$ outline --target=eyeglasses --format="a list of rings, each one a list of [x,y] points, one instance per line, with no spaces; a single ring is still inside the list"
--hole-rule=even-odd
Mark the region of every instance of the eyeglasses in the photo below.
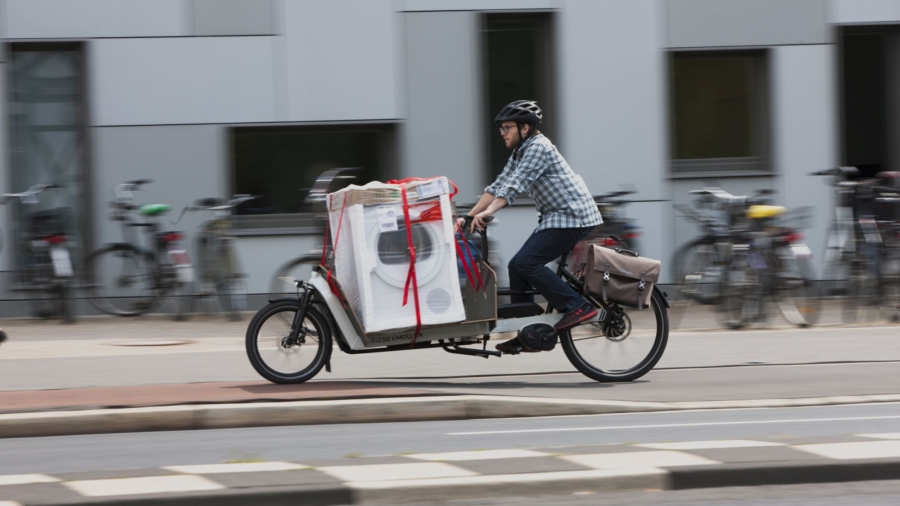
[[[500,133],[505,135],[506,134],[515,127],[511,127],[501,126],[499,129]]]

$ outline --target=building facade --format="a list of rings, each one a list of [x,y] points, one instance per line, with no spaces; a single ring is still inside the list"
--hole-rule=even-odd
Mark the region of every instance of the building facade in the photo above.
[[[117,183],[143,177],[155,181],[137,196],[140,202],[166,202],[178,210],[200,198],[249,193],[263,196],[240,216],[238,242],[250,294],[263,294],[277,265],[320,246],[321,231],[303,224],[303,195],[318,173],[333,167],[357,167],[360,181],[446,174],[459,186],[458,203],[473,203],[507,158],[491,119],[501,105],[515,98],[537,98],[545,108],[544,129],[595,194],[630,186],[638,190],[626,212],[642,226],[642,254],[669,261],[676,247],[697,233],[695,226],[674,215],[673,204],[690,202],[689,190],[714,182],[735,194],[765,188],[777,190],[776,202],[790,207],[815,206],[815,219],[806,239],[820,257],[833,201],[829,187],[807,173],[841,164],[861,165],[872,171],[900,169],[900,148],[892,140],[900,124],[900,99],[893,84],[900,75],[900,0],[0,0],[3,32],[0,131],[0,191],[20,191],[32,184],[52,182],[66,187],[47,197],[46,205],[71,209],[71,226],[87,251],[121,238],[119,224],[108,220],[107,206]],[[523,201],[501,213],[492,232],[508,260],[537,223],[535,209]],[[15,269],[16,211],[0,206],[0,227],[5,235],[0,267],[8,273]],[[189,216],[176,227],[189,233],[200,225],[200,216]],[[17,297],[3,290],[2,300]]]

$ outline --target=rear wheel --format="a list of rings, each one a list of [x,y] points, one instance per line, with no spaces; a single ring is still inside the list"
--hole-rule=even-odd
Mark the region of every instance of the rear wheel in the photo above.
[[[731,264],[724,270],[720,284],[720,303],[718,309],[718,316],[723,325],[733,330],[738,330],[755,320],[759,313],[758,305],[760,301],[758,296],[759,284],[755,271],[750,265],[746,255],[739,255],[734,257]]]
[[[715,304],[719,302],[720,295],[719,291],[723,268],[718,258],[714,237],[702,237],[682,247],[675,255],[675,264],[677,280],[682,294],[698,302],[705,304]]]
[[[667,310],[661,295],[654,290],[649,308],[642,310],[634,308],[624,308],[612,303],[605,321],[578,326],[559,333],[561,345],[569,361],[583,374],[596,381],[613,382],[627,382],[641,377],[651,370],[661,358],[667,343],[669,330]]]
[[[808,327],[818,322],[820,311],[820,298],[815,282],[810,257],[797,257],[790,246],[775,250],[780,267],[776,275],[776,297],[779,308],[784,318],[791,324],[801,327]]]
[[[95,251],[87,258],[86,279],[85,283],[90,303],[105,313],[122,316],[134,316],[146,313],[155,307],[159,298],[158,276],[152,255],[127,244],[117,244]]]
[[[330,328],[324,315],[313,304],[308,307],[297,342],[290,342],[291,328],[295,317],[300,308],[300,300],[287,300],[271,303],[259,311],[250,322],[246,336],[246,349],[250,362],[258,373],[271,382],[283,384],[304,382],[314,377],[322,368],[330,358],[332,347]]]

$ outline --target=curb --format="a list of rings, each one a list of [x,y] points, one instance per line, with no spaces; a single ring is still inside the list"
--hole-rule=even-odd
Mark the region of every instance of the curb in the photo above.
[[[792,407],[893,402],[900,402],[900,394],[816,398],[686,402],[637,402],[471,395],[319,401],[298,401],[193,405],[1,414],[0,419],[0,438],[34,437],[135,432],[216,429],[297,425],[430,421],[464,419],[586,415],[712,409],[738,409]]]
[[[708,468],[694,467],[665,470],[656,468],[598,471],[581,471],[503,475],[382,482],[364,482],[298,487],[261,487],[172,495],[159,495],[130,498],[121,496],[107,499],[82,499],[75,502],[39,502],[45,506],[62,506],[72,504],[85,506],[114,504],[132,506],[225,506],[302,504],[312,506],[333,506],[359,504],[437,503],[451,499],[478,499],[569,495],[573,494],[633,490],[674,490],[756,486],[813,484],[897,479],[900,468],[900,461],[864,461],[845,463],[733,464]],[[20,506],[20,503],[0,501],[1,506]]]

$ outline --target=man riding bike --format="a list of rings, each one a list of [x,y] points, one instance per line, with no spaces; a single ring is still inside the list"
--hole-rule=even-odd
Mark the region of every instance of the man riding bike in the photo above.
[[[540,215],[537,227],[509,263],[510,288],[515,291],[537,290],[555,308],[565,316],[553,327],[560,331],[595,317],[598,311],[576,291],[554,273],[546,264],[568,252],[596,226],[602,224],[602,219],[592,196],[582,178],[571,169],[553,143],[536,128],[542,119],[542,112],[536,101],[518,100],[506,105],[495,118],[507,148],[513,149],[513,153],[496,181],[487,187],[478,202],[468,214],[472,217],[472,229],[486,227],[485,219],[513,202],[518,195],[524,192],[532,198]],[[516,337],[495,347],[501,351],[512,351],[523,346]],[[532,295],[512,295],[512,303],[533,302]]]

